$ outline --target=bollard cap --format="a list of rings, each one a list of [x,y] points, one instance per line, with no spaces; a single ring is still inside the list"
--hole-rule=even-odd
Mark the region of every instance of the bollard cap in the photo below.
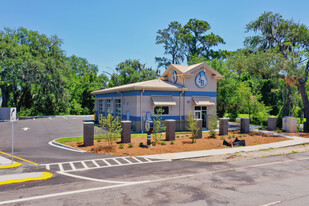
[[[177,120],[171,119],[167,119],[164,121],[175,121]]]
[[[123,120],[125,121],[121,121],[121,123],[131,123],[131,121],[127,120]]]
[[[94,122],[83,122],[83,124],[94,124]]]

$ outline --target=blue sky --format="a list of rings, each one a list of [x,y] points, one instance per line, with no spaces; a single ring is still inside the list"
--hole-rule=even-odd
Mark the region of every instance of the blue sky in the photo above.
[[[111,72],[116,65],[126,59],[137,59],[149,66],[156,69],[155,56],[163,56],[164,51],[162,45],[155,45],[156,32],[160,29],[164,29],[172,21],[178,21],[184,25],[191,18],[196,18],[200,20],[206,20],[212,27],[210,31],[221,36],[227,43],[219,48],[233,51],[243,47],[243,42],[245,35],[245,25],[255,19],[265,11],[279,12],[285,19],[291,19],[309,26],[309,2],[305,0],[229,0],[148,0],[128,0],[102,1],[56,0],[0,0],[0,28],[8,27],[16,29],[21,26],[49,35],[57,34],[64,41],[63,48],[68,56],[73,55],[84,57],[91,63],[98,65],[100,70]]]

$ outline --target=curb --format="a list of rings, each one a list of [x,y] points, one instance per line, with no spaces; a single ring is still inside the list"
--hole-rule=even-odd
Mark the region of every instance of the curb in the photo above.
[[[83,153],[87,152],[87,151],[79,149],[69,146],[56,142],[55,140],[58,140],[56,139],[53,140],[48,143],[48,144],[55,147],[62,149],[68,150],[70,151]]]
[[[0,185],[10,184],[17,183],[25,182],[30,181],[43,180],[48,179],[54,176],[53,175],[53,174],[49,172],[34,172],[30,173],[25,173],[9,175],[4,175],[0,177]]]
[[[22,163],[16,162],[12,163],[14,164],[9,164],[0,166],[0,169],[4,169],[13,168],[17,167],[22,166]]]

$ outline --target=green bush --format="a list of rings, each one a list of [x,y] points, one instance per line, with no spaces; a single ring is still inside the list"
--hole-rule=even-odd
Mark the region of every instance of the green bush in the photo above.
[[[143,142],[140,142],[139,145],[139,147],[144,147],[144,146]]]
[[[119,146],[120,149],[123,149],[124,148],[124,144],[122,143],[120,143]]]
[[[129,148],[133,148],[134,144],[133,143],[129,143],[128,146]]]
[[[161,145],[166,145],[166,143],[167,142],[163,141],[162,140]]]
[[[174,141],[171,141],[170,144],[173,145],[174,143]]]
[[[152,142],[152,144],[151,142],[152,146],[156,146],[157,142]]]

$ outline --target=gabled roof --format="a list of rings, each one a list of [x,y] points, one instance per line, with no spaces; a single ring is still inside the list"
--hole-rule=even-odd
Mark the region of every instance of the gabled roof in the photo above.
[[[155,79],[153,80],[152,80],[140,82],[130,84],[104,89],[91,92],[91,94],[95,95],[96,94],[101,94],[106,93],[117,92],[133,90],[144,90],[142,89],[149,90],[157,90],[176,91],[185,91],[189,89],[183,87],[179,85],[173,84],[171,82],[165,81],[159,79]]]
[[[201,68],[202,67],[203,67],[213,75],[215,79],[222,79],[223,77],[222,75],[213,69],[208,65],[206,63],[202,62],[203,63],[200,63],[192,65],[185,65],[171,64],[162,75],[162,77],[168,76],[169,71],[175,69],[178,75],[181,74],[191,74],[195,72],[196,70]]]

